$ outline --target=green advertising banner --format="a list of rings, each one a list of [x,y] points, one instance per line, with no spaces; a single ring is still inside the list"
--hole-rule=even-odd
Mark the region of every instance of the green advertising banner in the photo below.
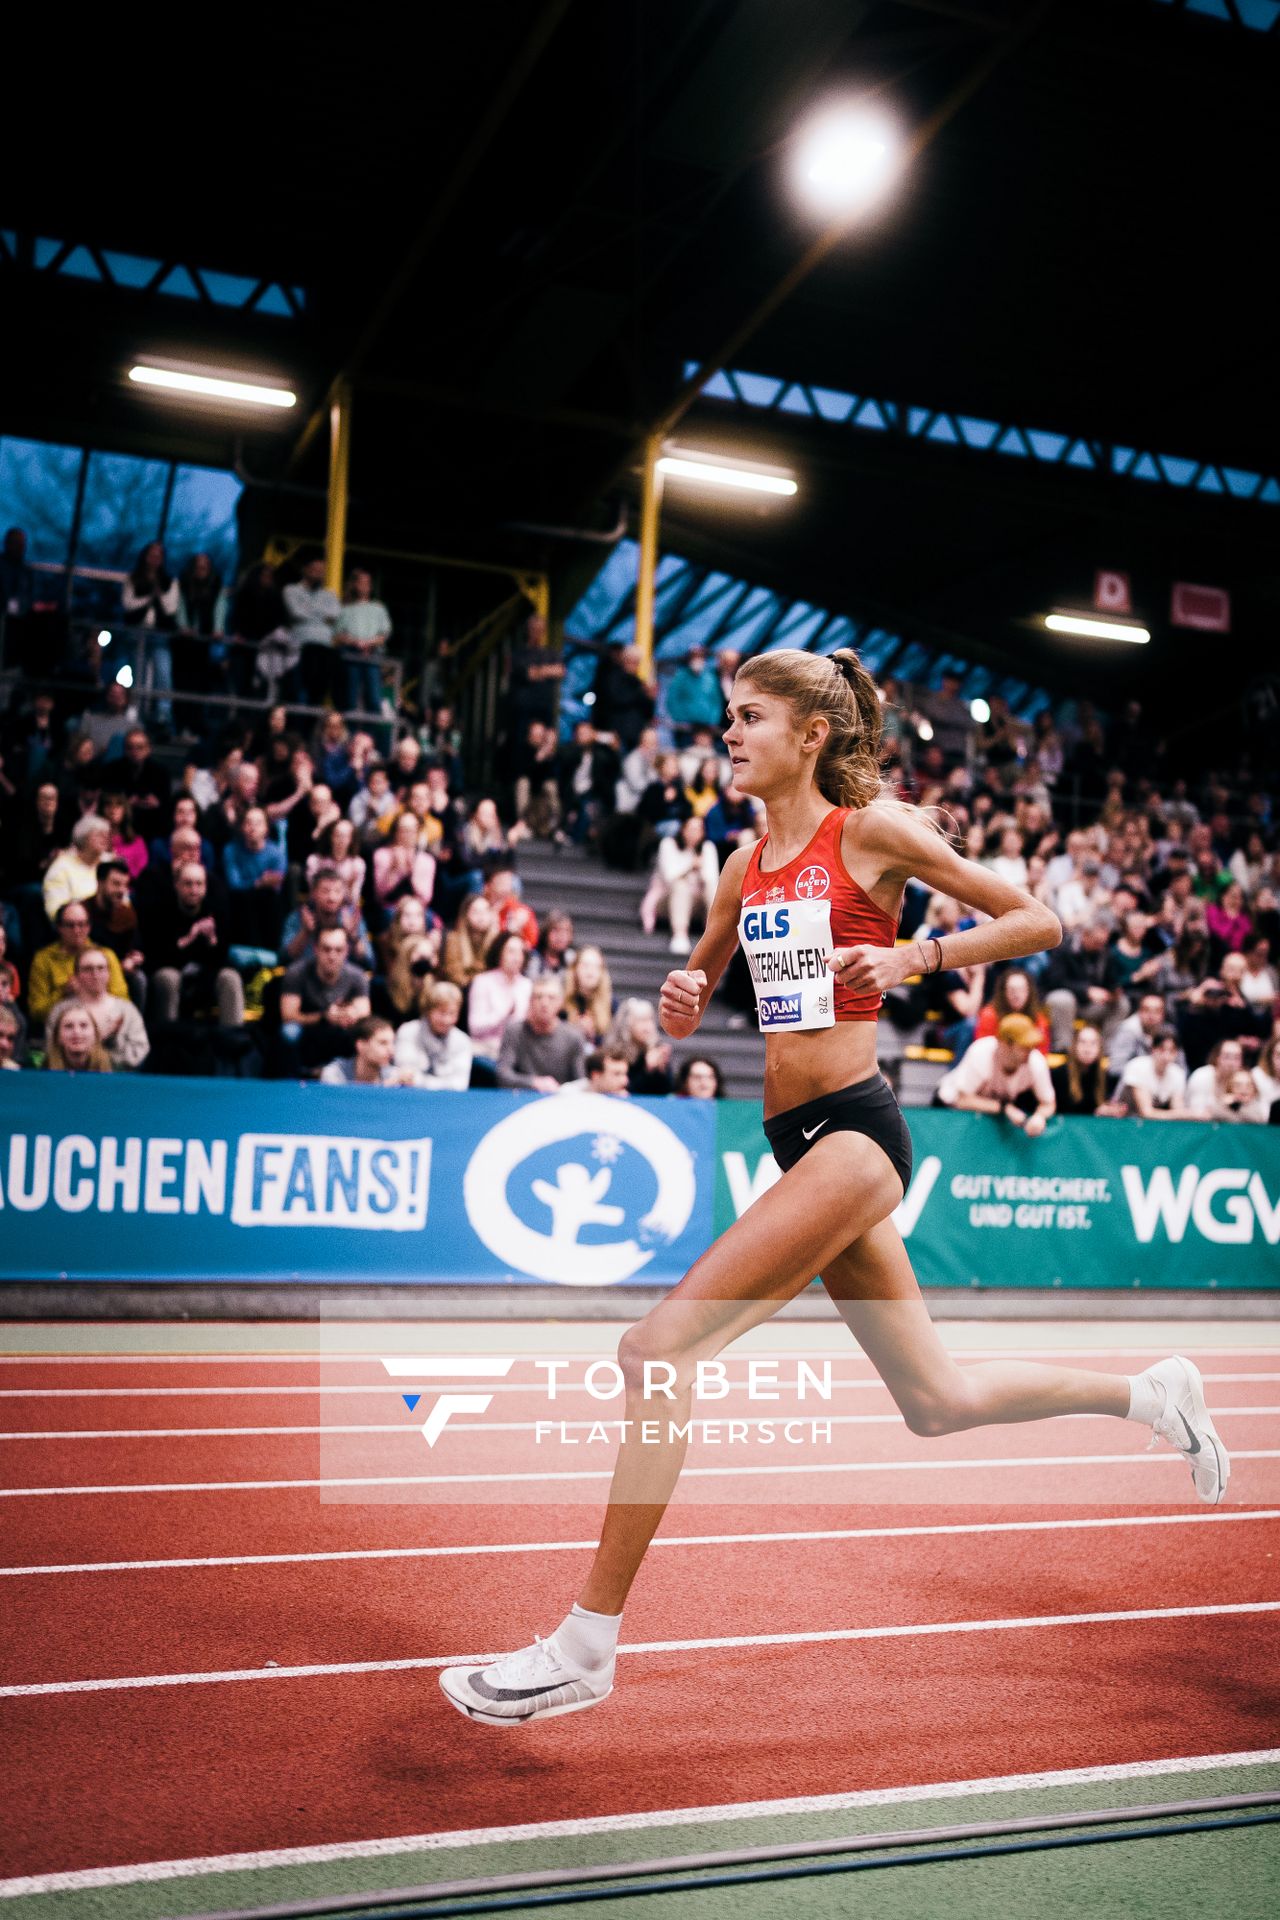
[[[895,1216],[921,1285],[934,1287],[1189,1288],[1280,1288],[1280,1132],[1258,1126],[1059,1118],[1035,1141],[994,1117],[913,1108],[906,1112],[914,1147],[914,1179]],[[717,1105],[716,1232],[723,1231],[779,1178],[754,1102],[724,1101]]]

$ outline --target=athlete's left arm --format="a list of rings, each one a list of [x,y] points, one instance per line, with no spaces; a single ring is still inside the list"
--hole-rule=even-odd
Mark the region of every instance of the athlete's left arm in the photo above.
[[[863,946],[837,950],[835,971],[838,982],[856,990],[886,990],[915,974],[1018,958],[1058,946],[1063,933],[1057,916],[1033,896],[977,863],[963,858],[928,824],[905,811],[872,805],[856,822],[858,853],[879,860],[883,877],[900,889],[912,878],[991,917],[986,924],[942,937],[940,958],[932,940],[889,949]]]

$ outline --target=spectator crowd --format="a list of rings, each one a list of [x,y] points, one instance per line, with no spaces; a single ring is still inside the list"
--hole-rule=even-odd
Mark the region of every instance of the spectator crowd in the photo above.
[[[935,811],[959,850],[1026,890],[1057,913],[1064,935],[1058,948],[1003,967],[948,970],[896,991],[885,1010],[902,1027],[922,1022],[924,1035],[955,1056],[934,1097],[937,1104],[1001,1115],[1033,1138],[1053,1114],[1280,1123],[1276,1044],[1280,1031],[1280,980],[1273,959],[1280,941],[1280,863],[1272,794],[1261,784],[1208,775],[1196,786],[1168,769],[1135,701],[1108,730],[1084,701],[1077,704],[1072,728],[1059,727],[1048,712],[1027,728],[996,701],[987,722],[975,725],[952,675],[921,705],[933,720],[926,752],[890,750],[889,771],[900,793]],[[959,902],[909,888],[901,931],[926,937],[972,926],[976,918]]]
[[[617,1000],[606,952],[577,942],[567,913],[537,914],[520,886],[520,849],[529,839],[590,846],[609,864],[647,875],[635,939],[688,954],[728,854],[763,831],[758,804],[733,792],[719,730],[738,655],[694,649],[659,688],[630,647],[602,652],[586,717],[560,738],[561,661],[536,619],[511,661],[502,744],[491,791],[467,791],[454,713],[443,692],[416,717],[385,699],[382,665],[392,625],[368,572],[354,570],[344,601],[327,591],[319,557],[282,589],[268,567],[251,568],[232,599],[205,555],[172,576],[158,542],[144,549],[123,591],[130,631],[146,633],[153,696],[145,725],[126,685],[114,677],[82,714],[36,684],[0,717],[0,1068],[315,1077],[336,1083],[719,1095],[724,1079],[712,1059],[673,1060],[648,1000]],[[1280,1122],[1279,858],[1271,795],[1257,782],[1177,776],[1134,704],[1109,726],[1084,703],[1026,726],[996,699],[979,725],[951,674],[927,694],[885,684],[884,774],[895,793],[933,811],[958,849],[1051,906],[1065,929],[1060,947],[1009,966],[942,971],[892,991],[881,1016],[932,1045],[949,1067],[935,1094],[941,1104],[996,1114],[1034,1138],[1054,1114]],[[942,935],[975,923],[961,903],[909,887],[899,934]],[[218,683],[246,697],[182,736],[183,700]],[[741,1024],[753,1005],[745,969],[732,964],[722,989]],[[202,681],[172,670],[172,648],[198,635]]]

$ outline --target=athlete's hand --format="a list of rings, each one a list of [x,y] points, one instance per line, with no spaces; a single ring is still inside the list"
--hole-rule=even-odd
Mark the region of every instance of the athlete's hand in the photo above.
[[[673,1038],[681,1039],[690,1036],[698,1028],[702,1010],[702,997],[707,985],[706,972],[699,970],[674,970],[668,974],[661,989],[659,1000],[660,1023],[665,1032]]]
[[[837,984],[858,993],[881,993],[901,983],[907,977],[902,956],[913,952],[912,948],[884,948],[873,946],[860,945],[846,948],[836,948],[826,963],[835,976]]]

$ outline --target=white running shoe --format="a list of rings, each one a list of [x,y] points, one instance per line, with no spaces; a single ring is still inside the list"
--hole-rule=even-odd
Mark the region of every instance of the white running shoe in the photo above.
[[[1162,1437],[1187,1458],[1197,1493],[1203,1501],[1215,1505],[1223,1500],[1230,1477],[1230,1460],[1207,1410],[1201,1374],[1195,1364],[1181,1356],[1171,1357],[1145,1370],[1145,1378],[1159,1383],[1165,1389],[1165,1409],[1153,1426],[1152,1446]]]
[[[567,1657],[553,1635],[545,1639],[537,1635],[533,1646],[508,1654],[485,1666],[460,1666],[443,1669],[439,1677],[442,1690],[457,1710],[468,1717],[498,1725],[511,1725],[586,1709],[606,1699],[612,1690],[616,1659],[597,1669],[585,1669]]]

